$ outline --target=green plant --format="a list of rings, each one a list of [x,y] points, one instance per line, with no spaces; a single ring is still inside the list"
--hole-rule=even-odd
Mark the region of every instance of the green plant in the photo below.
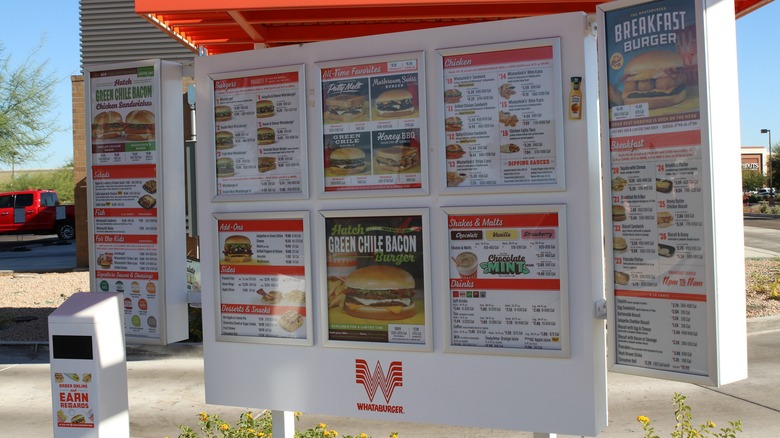
[[[212,415],[202,412],[198,414],[198,421],[203,437],[214,438],[218,437],[229,438],[253,438],[257,437],[272,438],[272,420],[271,411],[266,410],[256,417],[250,412],[242,413],[234,426],[223,420],[217,415]],[[299,438],[334,438],[339,436],[337,431],[330,429],[325,424],[321,423],[303,432],[296,431],[294,437]],[[181,432],[178,438],[199,438],[201,435],[191,427],[179,425]],[[372,438],[364,433],[353,435],[345,435],[341,438]],[[398,438],[397,432],[392,432],[388,438]],[[296,411],[295,418],[299,419],[301,414]]]
[[[676,423],[675,430],[671,432],[670,437],[676,438],[712,437],[723,438],[735,438],[738,432],[742,432],[742,424],[741,420],[733,421],[729,421],[729,427],[721,428],[719,432],[715,430],[716,426],[714,422],[707,420],[696,428],[692,423],[692,412],[691,407],[686,404],[687,397],[676,392],[673,397],[673,404],[675,407],[675,415]],[[644,438],[659,438],[654,429],[649,418],[643,415],[637,416],[637,421],[641,424],[644,431]]]

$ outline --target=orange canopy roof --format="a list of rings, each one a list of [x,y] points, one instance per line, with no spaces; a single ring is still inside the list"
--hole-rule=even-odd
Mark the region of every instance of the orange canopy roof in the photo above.
[[[259,45],[269,47],[438,27],[478,22],[579,11],[594,13],[597,5],[608,0],[490,0],[484,1],[462,0],[196,0],[135,0],[135,11],[195,52],[203,48],[206,54],[217,54],[254,49]],[[734,0],[737,17],[742,16],[772,1],[770,0]]]

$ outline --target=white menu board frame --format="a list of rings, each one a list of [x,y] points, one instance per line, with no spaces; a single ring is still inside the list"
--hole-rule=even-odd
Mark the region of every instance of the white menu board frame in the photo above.
[[[543,206],[457,207],[443,208],[442,228],[448,235],[450,257],[442,258],[446,265],[442,272],[447,274],[441,283],[450,285],[442,291],[445,317],[445,352],[559,358],[570,358],[569,312],[568,303],[568,267],[566,205],[545,205]],[[534,271],[557,270],[557,274],[548,279],[536,278],[526,282],[545,283],[536,290],[524,289],[501,290],[483,275],[498,275],[492,282],[511,281],[519,284],[514,274],[492,272],[498,270],[506,270],[519,266],[531,267]],[[482,339],[484,345],[455,345],[453,324],[459,324],[465,336],[487,335],[491,327],[508,327],[503,333],[493,332],[490,340]],[[528,226],[523,228],[503,223],[503,219],[526,216],[554,216],[556,224],[551,226],[549,217],[541,220],[546,223],[538,227]],[[540,301],[535,304],[512,302],[510,293],[535,293]],[[456,307],[475,314],[456,319],[452,314]],[[513,246],[512,242],[524,239],[537,248]],[[484,251],[501,251],[501,257],[480,257]],[[544,348],[542,344],[554,344],[556,335],[561,348]],[[528,257],[507,254],[521,249],[528,253]],[[557,325],[547,319],[547,313],[557,314]],[[533,325],[544,329],[537,333],[525,333]],[[523,342],[525,346],[500,346],[503,342],[516,343]],[[494,244],[483,246],[481,251],[474,246],[477,241]],[[497,294],[506,302],[499,304],[490,298]],[[540,318],[517,316],[521,313],[539,314]],[[458,222],[458,218],[476,217],[475,221]],[[505,315],[503,321],[492,316],[497,313]],[[557,298],[546,299],[547,294],[557,294]],[[550,326],[556,333],[548,333],[545,326]],[[484,288],[478,284],[480,277],[484,280]],[[546,242],[555,239],[555,248]],[[553,286],[558,281],[557,288],[541,290]],[[553,251],[557,253],[555,257],[550,257]],[[456,305],[455,299],[462,301]]]
[[[608,314],[610,371],[716,386],[747,377],[747,356],[745,338],[744,264],[741,208],[729,201],[739,199],[738,151],[730,146],[739,142],[733,123],[739,97],[731,85],[737,80],[734,17],[733,9],[714,7],[709,2],[656,0],[612,2],[597,7],[600,76],[604,78],[600,85],[603,173],[610,183],[603,186],[605,235],[614,239],[606,245],[607,294],[611,304]],[[642,77],[650,60],[665,66],[664,74],[649,80]]]
[[[220,342],[230,342],[285,345],[313,346],[312,296],[309,215],[309,211],[293,211],[291,212],[253,213],[229,213],[213,215],[214,246],[221,254],[215,254],[216,263],[213,269],[216,281],[217,291],[214,295],[216,317],[216,339]],[[243,266],[256,269],[266,266],[275,271],[285,270],[284,264],[275,266],[266,258],[262,258],[262,249],[274,254],[276,258],[285,258],[299,249],[303,251],[301,257],[303,272],[302,278],[293,279],[286,285],[282,285],[284,278],[299,277],[297,275],[269,272],[268,277],[283,277],[260,287],[255,294],[237,294],[251,296],[238,298],[242,303],[223,303],[224,295],[222,275],[238,266]],[[246,319],[255,314],[262,316],[270,314],[276,316],[275,310],[279,305],[284,312],[279,317],[257,321],[258,327],[268,327],[282,333],[305,333],[304,337],[264,336],[251,336],[244,334],[225,334],[222,328],[224,313],[237,314],[233,317],[237,325],[255,326]],[[283,230],[262,229],[259,225],[257,230],[242,230],[245,224],[252,222],[271,222],[276,221],[301,222],[300,238],[283,236]],[[242,259],[236,262],[223,263],[228,244],[227,239],[232,236],[246,237],[247,233],[255,236],[254,243],[250,237],[243,240],[239,245],[251,245],[247,260]],[[261,249],[257,234],[262,232],[275,234],[273,237],[280,241],[275,244],[267,243]],[[233,286],[256,289],[257,284],[249,285],[248,280],[234,279]],[[292,239],[301,246],[296,248],[287,248],[285,242]],[[301,286],[303,288],[305,305],[299,305]],[[305,312],[301,321],[299,310],[302,306]],[[286,320],[287,315],[293,315],[295,319]],[[248,276],[257,277],[257,274],[247,273]],[[304,327],[295,327],[302,323]]]
[[[436,74],[439,79],[438,133],[443,144],[439,145],[441,158],[437,162],[439,169],[439,184],[442,194],[496,193],[565,191],[564,124],[560,38],[540,39],[437,50]],[[535,165],[548,166],[547,173],[553,182],[528,182],[497,184],[470,184],[470,174],[464,170],[480,167],[501,166],[492,179],[489,173],[483,173],[483,181],[494,181],[514,173],[516,178],[530,178],[534,175],[522,176],[522,170],[511,170]],[[493,52],[516,52],[519,57],[527,56],[540,61],[538,67],[529,65],[525,68],[528,77],[523,79],[523,73],[512,69],[513,63],[497,55],[491,61],[490,57]],[[496,101],[494,116],[467,117],[479,111],[480,101]],[[451,62],[451,68],[463,70],[463,79],[448,77],[444,62]],[[541,132],[542,139],[536,138],[536,126],[552,123],[554,127]],[[475,76],[483,76],[486,86],[495,80],[490,88],[474,85]],[[534,114],[531,108],[540,107],[546,114]],[[456,148],[451,156],[447,158],[447,146]],[[517,64],[535,62],[528,59],[514,62],[514,68]],[[478,144],[479,136],[487,138],[487,144]],[[454,98],[448,94],[454,89],[459,93]],[[470,67],[475,61],[480,62],[474,68]],[[554,166],[549,166],[550,159],[554,160]],[[532,139],[523,142],[524,136]],[[458,89],[464,87],[465,95]]]
[[[426,68],[424,52],[409,52],[359,58],[325,61],[315,63],[318,72],[316,106],[320,115],[318,126],[319,130],[320,147],[316,148],[320,164],[316,172],[322,184],[319,197],[324,199],[328,198],[425,195],[429,193],[429,170]],[[332,105],[356,105],[358,114],[341,124],[333,120],[329,99],[343,97],[344,103],[336,102]],[[391,105],[392,111],[379,112],[379,101]],[[342,166],[334,166],[331,160],[345,160],[348,164]],[[333,153],[341,148],[345,150],[337,157],[333,157]],[[406,76],[411,74],[415,76],[410,82]],[[378,154],[384,152],[382,164]],[[355,160],[359,160],[358,164],[349,164]],[[414,105],[409,109],[408,100]],[[404,93],[393,95],[397,91]],[[326,81],[324,75],[330,76]]]
[[[305,65],[296,65],[257,69],[211,75],[209,86],[212,104],[209,109],[215,124],[214,135],[209,141],[214,171],[212,177],[213,201],[218,202],[249,201],[279,199],[308,199],[309,189],[306,80]],[[222,130],[217,129],[218,124],[223,124],[222,118],[232,118],[234,114],[222,115],[217,108],[224,107],[232,111],[235,105],[218,105],[215,83],[231,83],[230,79],[261,82],[268,77],[282,77],[292,74],[297,75],[297,86],[280,89],[278,83],[255,85],[251,94],[258,96],[249,102],[249,108],[243,108],[241,115],[248,121],[243,133],[239,127],[228,127]],[[256,185],[278,185],[275,191],[242,193],[221,193],[219,170],[222,160],[229,161],[228,175],[235,176],[237,165],[244,164],[243,169],[256,167],[256,174],[237,179],[233,184]],[[223,149],[217,144],[221,133],[228,133],[229,149]],[[255,151],[254,155],[246,150],[240,151],[241,147],[232,148],[238,137],[243,137],[244,143],[252,144],[243,148]],[[299,171],[286,175],[281,168],[297,163]],[[291,182],[301,188],[297,191],[286,191]],[[287,96],[294,89],[298,96]],[[266,172],[280,173],[276,175],[266,176]],[[247,155],[231,157],[231,153]],[[289,108],[292,103],[297,104],[297,108]],[[263,91],[263,86],[272,88]]]
[[[388,253],[397,256],[396,260],[403,259],[404,263],[388,262],[367,263],[368,266],[387,265],[395,265],[403,269],[404,264],[413,266],[418,274],[413,277],[416,282],[419,275],[423,276],[422,284],[417,283],[414,287],[418,291],[417,296],[422,295],[424,308],[422,333],[423,343],[385,342],[370,342],[351,340],[340,340],[330,339],[331,310],[328,296],[320,297],[321,330],[324,347],[336,347],[369,350],[433,351],[433,335],[430,254],[430,229],[429,210],[422,208],[404,208],[398,209],[322,211],[317,217],[318,227],[317,236],[328,237],[327,219],[343,219],[360,218],[368,220],[376,219],[419,217],[422,230],[414,233],[420,235],[421,240],[415,244],[422,247],[422,260],[407,261],[410,252],[392,251]],[[356,255],[360,257],[370,253],[378,254],[384,242],[390,242],[385,238],[396,230],[382,230],[388,234],[373,236],[366,235],[367,228],[358,223],[356,233],[346,231],[335,237],[355,238],[352,242],[360,248],[359,238],[365,236],[370,238],[362,241],[367,249],[363,251],[358,250]],[[329,284],[327,260],[334,255],[328,248],[330,242],[318,242],[320,271],[326,274],[319,277],[319,290],[328,295],[332,292],[342,293],[333,289],[334,284]],[[387,328],[376,329],[391,332],[395,326],[396,330],[419,329],[418,325],[396,324],[391,321],[377,322],[377,326],[387,324]],[[344,287],[349,287],[348,275],[343,275]],[[355,332],[362,330],[359,324],[355,324]],[[370,284],[378,285],[379,281]],[[340,302],[340,307],[346,305]],[[418,293],[422,287],[422,294]],[[419,307],[419,298],[416,305]]]
[[[183,116],[181,110],[182,73],[180,63],[156,60],[85,66],[85,142],[87,146],[87,181],[88,187],[90,282],[91,290],[98,292],[116,292],[124,294],[125,334],[129,342],[139,344],[166,344],[188,339],[188,309],[186,291],[178,287],[186,283],[185,258],[176,256],[186,252],[181,225],[185,220],[184,188],[179,180],[184,158],[177,146],[183,144]]]

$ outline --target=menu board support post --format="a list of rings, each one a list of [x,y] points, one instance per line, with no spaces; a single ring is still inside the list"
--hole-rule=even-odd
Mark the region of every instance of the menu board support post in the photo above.
[[[293,411],[286,411],[272,410],[272,429],[273,436],[276,436],[284,438],[293,438],[295,435],[295,416]]]
[[[610,180],[604,186],[606,234],[614,237],[607,251],[610,346],[610,370],[619,372],[713,386],[719,386],[747,378],[743,223],[740,190],[739,148],[739,130],[734,128],[738,115],[736,38],[734,10],[713,1],[682,0],[612,2],[598,6],[599,54],[602,105],[603,158],[605,178]],[[658,66],[662,72],[647,80],[646,72]],[[644,26],[650,22],[664,23],[658,26]]]
[[[85,101],[87,158],[89,252],[90,256],[90,287],[94,292],[113,292],[123,294],[125,334],[129,344],[167,344],[187,339],[189,332],[186,281],[185,216],[183,115],[182,106],[182,67],[180,63],[158,60],[146,60],[125,63],[85,66]]]

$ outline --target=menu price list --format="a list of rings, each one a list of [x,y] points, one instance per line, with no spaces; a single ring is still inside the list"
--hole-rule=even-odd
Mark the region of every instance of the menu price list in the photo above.
[[[649,294],[646,298],[617,293],[616,301],[617,363],[622,364],[697,375],[708,375],[707,350],[706,299],[704,295],[681,296],[681,294]]]
[[[560,349],[560,333],[558,309],[558,303],[548,301],[549,294],[524,293],[522,303],[511,297],[518,292],[508,291],[454,291],[451,303],[452,315],[452,345],[460,346],[535,349]]]
[[[219,221],[220,237],[224,249],[219,268],[220,304],[221,319],[220,334],[228,336],[264,337],[301,339],[306,337],[305,250],[302,219],[260,220],[240,220],[223,220]]]
[[[301,136],[301,114],[300,110],[301,90],[298,72],[291,71],[257,76],[232,78],[215,81],[215,132],[217,191],[221,195],[252,194],[299,193],[303,190],[303,176]]]
[[[556,350],[562,350],[561,328],[563,309],[561,285],[561,254],[559,213],[552,211],[522,213],[498,213],[450,215],[448,219],[450,255],[450,307],[451,345],[456,346]]]
[[[534,48],[458,55],[444,57],[445,91],[445,121],[448,186],[516,185],[531,184],[554,184],[558,181],[554,106],[553,53],[551,46]]]

